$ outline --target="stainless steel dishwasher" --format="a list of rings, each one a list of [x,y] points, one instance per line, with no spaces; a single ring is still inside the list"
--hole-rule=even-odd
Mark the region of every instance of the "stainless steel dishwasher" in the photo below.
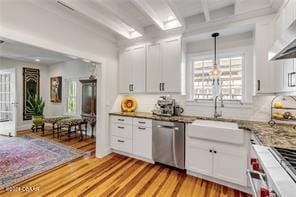
[[[178,168],[183,169],[185,168],[185,124],[183,123],[172,122],[162,121],[153,121],[153,129],[152,133],[153,145],[152,149],[153,151],[153,159],[154,161]]]

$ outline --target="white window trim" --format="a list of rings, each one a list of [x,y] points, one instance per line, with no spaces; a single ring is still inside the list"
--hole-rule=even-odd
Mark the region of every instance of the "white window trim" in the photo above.
[[[82,92],[81,91],[82,87],[79,80],[81,79],[79,78],[68,78],[64,79],[64,88],[63,86],[64,92],[64,99],[63,97],[64,103],[64,115],[73,116],[79,116],[81,114],[81,110],[79,106],[81,106],[81,96]],[[76,81],[76,112],[74,113],[69,113],[67,109],[68,102],[67,97],[68,99],[68,82],[70,81]]]
[[[253,61],[253,51],[252,46],[248,46],[244,47],[240,47],[223,50],[217,50],[218,56],[217,54],[217,59],[225,57],[234,56],[243,56],[242,75],[242,101],[231,100],[227,100],[224,102],[226,107],[241,107],[243,106],[248,108],[252,102],[253,77],[252,79]],[[210,52],[195,53],[187,54],[187,63],[186,61],[187,69],[187,78],[186,82],[187,86],[186,90],[187,92],[187,104],[192,105],[212,106],[214,100],[196,100],[192,99],[193,97],[193,61],[198,60],[203,60],[212,59],[213,57],[212,51]],[[248,70],[248,77],[247,74],[247,67],[252,70]]]

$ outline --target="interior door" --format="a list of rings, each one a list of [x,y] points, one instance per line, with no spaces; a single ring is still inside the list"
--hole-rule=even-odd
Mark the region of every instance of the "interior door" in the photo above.
[[[16,134],[16,116],[17,112],[16,91],[16,70],[14,69],[11,69],[7,70],[0,70],[0,135],[15,136]]]

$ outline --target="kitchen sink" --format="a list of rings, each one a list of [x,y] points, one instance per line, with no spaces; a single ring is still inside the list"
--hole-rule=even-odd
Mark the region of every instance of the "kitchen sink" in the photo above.
[[[187,125],[187,132],[188,137],[193,138],[197,138],[214,141],[230,143],[235,144],[243,144],[244,142],[244,132],[240,129],[238,127],[237,123],[209,120],[197,120],[192,123]]]

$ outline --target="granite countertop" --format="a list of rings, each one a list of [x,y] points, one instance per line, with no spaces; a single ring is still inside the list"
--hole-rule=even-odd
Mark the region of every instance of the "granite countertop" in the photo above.
[[[168,121],[177,122],[188,123],[192,123],[195,119],[196,121],[196,117],[188,116],[163,116],[155,115],[151,113],[147,112],[113,112],[109,114],[111,115],[124,116],[140,118],[142,118],[155,120]]]
[[[169,117],[154,115],[152,113],[144,112],[114,112],[109,115],[127,116],[131,117],[144,118],[155,120],[170,121],[188,123],[192,123],[193,121],[198,119],[203,120],[228,121],[226,122],[237,122],[239,127],[239,128],[247,130],[253,132],[263,145],[268,146],[284,148],[292,149],[296,149],[296,129],[293,128],[293,125],[283,124],[277,124],[272,127],[267,123],[264,122],[254,121],[239,120],[231,119],[220,118],[216,119],[212,117],[196,116],[177,116]]]

